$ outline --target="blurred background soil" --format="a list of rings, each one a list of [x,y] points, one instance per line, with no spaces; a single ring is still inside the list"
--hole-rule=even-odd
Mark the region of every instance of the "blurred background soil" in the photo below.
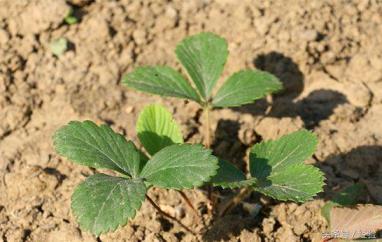
[[[207,232],[176,192],[157,189],[150,192],[163,209],[176,216],[193,229],[200,232],[199,239],[205,241],[320,241],[328,226],[320,214],[320,207],[340,189],[356,182],[366,183],[369,194],[364,198],[366,202],[378,203],[382,202],[382,52],[382,3],[378,1],[265,1],[233,0],[147,1],[35,0],[0,0],[0,241],[197,241],[194,236],[186,232],[178,225],[162,217],[146,202],[136,217],[121,229],[97,238],[86,232],[80,230],[70,211],[70,197],[75,186],[96,171],[75,164],[56,155],[52,147],[52,134],[57,128],[71,120],[90,120],[111,125],[113,129],[136,141],[135,123],[139,112],[148,103],[161,103],[174,113],[188,142],[202,142],[201,111],[195,104],[173,99],[164,99],[128,90],[119,83],[123,74],[140,65],[168,65],[181,69],[174,53],[175,44],[185,37],[203,31],[212,31],[228,39],[230,54],[219,86],[226,77],[242,68],[256,68],[268,71],[279,77],[285,86],[284,91],[274,96],[270,113],[264,112],[271,105],[264,100],[239,108],[213,111],[213,127],[215,131],[214,154],[231,161],[246,171],[247,148],[263,139],[271,139],[304,127],[311,129],[319,136],[319,146],[313,158],[308,162],[322,169],[327,177],[325,191],[314,200],[305,204],[281,203],[253,194],[223,219],[212,218],[206,212],[207,197],[200,189],[187,192],[206,220],[208,227]],[[54,56],[48,45],[62,36],[69,41],[69,49],[59,57]],[[78,24],[68,25],[63,20],[71,7],[79,20]],[[255,204],[262,204],[260,214],[253,213]],[[223,197],[233,193],[221,191]]]

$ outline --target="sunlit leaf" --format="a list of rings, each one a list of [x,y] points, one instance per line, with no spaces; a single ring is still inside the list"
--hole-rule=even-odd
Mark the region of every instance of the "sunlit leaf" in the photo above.
[[[87,179],[76,188],[72,196],[72,209],[75,216],[82,229],[89,231],[98,236],[98,234],[116,230],[118,226],[125,225],[129,220],[135,216],[136,212],[141,206],[145,198],[146,190],[144,183],[139,179],[127,179],[119,177],[115,177],[102,174],[97,174],[87,178]]]
[[[163,106],[159,105],[148,105],[140,114],[136,126],[139,139],[149,154],[153,155],[160,150],[165,147],[177,143],[183,143],[183,139],[182,134],[179,127],[175,121],[172,117],[171,113],[166,110]]]
[[[123,81],[124,84],[129,87],[140,91],[158,95],[163,96],[175,97],[189,99],[200,103],[200,99],[197,93],[191,85],[184,79],[182,75],[175,70],[169,67],[163,66],[156,66],[154,67],[139,67],[130,73],[124,76]]]
[[[217,158],[211,155],[211,151],[204,148],[200,145],[180,144],[173,144],[175,145],[168,146],[162,149],[151,158],[143,169],[141,175],[144,178],[150,183],[157,187],[179,189],[192,188],[200,186],[205,182],[209,181],[216,173],[218,168],[218,162]]]
[[[114,132],[111,128],[106,125],[97,126],[96,124],[90,121],[79,122],[77,121],[73,121],[58,130],[53,137],[55,149],[56,149],[57,153],[79,164],[97,168],[105,168],[110,169],[136,177],[143,166],[140,155],[135,146],[131,141],[127,141],[123,136]]]
[[[211,92],[222,72],[228,55],[228,49],[226,40],[212,33],[201,33],[186,38],[180,42],[176,48],[176,55],[189,74],[202,97],[207,101],[210,96]]]
[[[216,95],[213,99],[213,106],[218,107],[230,107],[239,106],[245,104],[251,103],[258,99],[262,98],[268,94],[272,93],[281,89],[282,85],[280,81],[273,75],[269,73],[261,71],[255,70],[245,70],[237,72],[230,77],[228,79],[219,90]]]

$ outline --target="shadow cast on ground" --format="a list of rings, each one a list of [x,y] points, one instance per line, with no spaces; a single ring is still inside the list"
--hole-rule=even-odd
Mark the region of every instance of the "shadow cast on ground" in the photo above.
[[[382,146],[374,145],[369,145],[365,146],[360,146],[353,149],[348,152],[336,155],[332,155],[316,165],[324,172],[327,179],[326,181],[325,192],[322,196],[326,199],[330,199],[338,191],[355,183],[363,183],[367,188],[368,196],[363,198],[362,202],[369,203],[382,204]]]
[[[278,52],[269,52],[271,53],[260,55],[253,60],[255,68],[269,72],[278,77],[283,84],[283,90],[273,95],[273,101],[272,105],[266,102],[264,99],[260,100],[253,104],[246,105],[242,107],[233,108],[233,110],[254,115],[258,115],[281,118],[284,117],[295,117],[300,116],[304,122],[304,126],[309,129],[312,129],[319,125],[320,122],[330,117],[336,107],[347,102],[347,98],[342,93],[328,89],[322,89],[313,91],[306,97],[298,101],[294,100],[304,91],[304,76],[295,62],[290,58]],[[269,113],[265,112],[271,105],[273,107]]]

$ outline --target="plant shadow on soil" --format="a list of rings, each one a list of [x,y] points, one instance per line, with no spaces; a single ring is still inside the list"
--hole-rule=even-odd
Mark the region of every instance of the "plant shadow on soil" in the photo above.
[[[369,145],[365,146],[360,146],[353,149],[348,152],[330,156],[324,161],[315,165],[318,167],[325,173],[326,181],[325,191],[322,198],[329,199],[335,195],[335,193],[355,183],[361,183],[366,185],[368,195],[361,199],[362,203],[382,204],[382,177],[381,173],[382,167],[380,164],[382,160],[382,146],[374,145]]]
[[[271,111],[267,114],[266,111],[269,107],[269,104],[263,99],[251,104],[245,105],[241,107],[233,108],[234,111],[249,113],[253,115],[266,115],[266,116],[279,118],[286,117],[295,117],[299,116],[303,120],[305,128],[312,129],[317,127],[322,120],[325,120],[330,117],[336,107],[347,102],[346,96],[339,92],[333,90],[325,89],[316,90],[312,92],[306,97],[297,101],[294,100],[304,91],[304,76],[295,62],[290,58],[278,52],[270,52],[270,53],[260,55],[253,60],[253,64],[257,69],[269,72],[279,78],[283,85],[283,90],[273,96],[273,102]]]
[[[277,52],[271,52],[265,55],[261,55],[254,59],[254,64],[257,68],[271,73],[278,77],[283,84],[284,90],[275,95],[270,113],[265,113],[269,106],[265,100],[261,100],[254,104],[247,105],[232,109],[235,111],[257,115],[268,116],[278,118],[299,116],[303,121],[306,129],[313,129],[318,126],[320,122],[330,117],[337,106],[346,103],[347,99],[343,94],[336,91],[324,89],[313,91],[306,97],[298,101],[294,101],[302,92],[304,88],[304,76],[292,59]],[[382,147],[376,146],[362,146],[353,150],[348,153],[330,156],[328,159],[315,165],[325,173],[327,185],[322,197],[326,199],[330,199],[332,190],[339,186],[343,188],[356,182],[367,182],[368,175],[365,176],[364,169],[356,169],[353,173],[358,172],[358,178],[350,179],[345,175],[341,173],[341,165],[337,168],[339,164],[347,165],[343,161],[352,160],[351,163],[359,165],[363,168],[362,162],[367,155],[371,161],[373,157],[382,157]],[[217,241],[229,239],[229,235],[239,235],[242,229],[252,230],[257,227],[261,226],[263,218],[268,217],[271,210],[270,205],[279,203],[271,198],[268,204],[261,208],[260,213],[256,216],[249,214],[247,210],[240,204],[223,217],[215,217],[207,232],[203,236],[203,241]],[[222,119],[218,121],[217,128],[215,132],[215,139],[212,147],[216,156],[231,162],[246,173],[248,169],[244,160],[248,146],[240,142],[239,135],[240,124],[235,121]],[[251,204],[259,203],[261,194],[253,192],[245,201]],[[235,193],[222,189],[217,189],[217,192],[226,197],[232,196]],[[378,166],[377,160],[370,162],[370,172],[373,172],[376,164]],[[261,137],[255,137],[256,142],[261,141]],[[373,201],[377,200],[374,196]],[[380,198],[382,202],[382,194]]]

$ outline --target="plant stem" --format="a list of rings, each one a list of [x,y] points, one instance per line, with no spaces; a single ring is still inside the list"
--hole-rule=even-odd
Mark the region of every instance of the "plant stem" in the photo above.
[[[219,214],[220,217],[222,217],[244,199],[252,192],[252,188],[248,187],[244,187],[246,188],[242,188],[239,193],[232,198],[223,208],[221,212]]]
[[[211,145],[211,135],[210,118],[210,109],[209,105],[205,105],[204,107],[205,117],[205,147],[209,149]]]
[[[189,207],[193,210],[194,214],[198,217],[200,217],[197,211],[193,205],[190,200],[184,192],[180,190],[177,190],[177,191],[185,201]]]
[[[205,134],[204,136],[205,146],[208,150],[211,146],[211,133],[210,112],[210,108],[209,104],[205,104],[203,108],[204,109],[205,117]],[[214,205],[214,202],[212,198],[212,187],[209,185],[207,188],[208,195],[207,195],[211,205],[213,211]],[[209,209],[209,213],[213,212],[210,210]]]
[[[189,228],[181,222],[181,221],[167,213],[162,210],[147,194],[146,197],[147,199],[155,209],[162,215],[176,222],[183,228],[187,231],[191,233],[196,236],[196,233]]]

